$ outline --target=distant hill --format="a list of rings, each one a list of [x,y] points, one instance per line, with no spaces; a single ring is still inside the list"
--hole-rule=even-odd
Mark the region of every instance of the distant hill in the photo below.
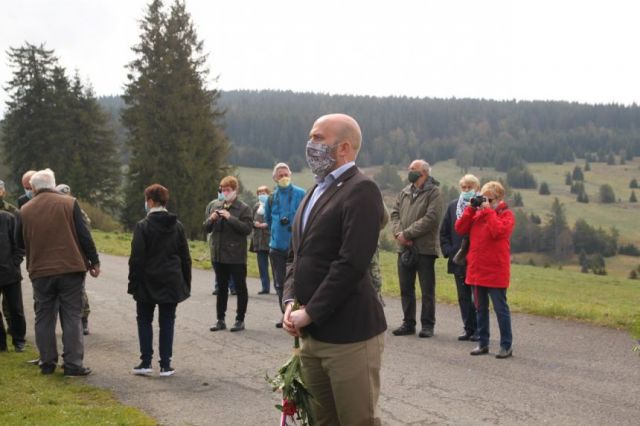
[[[445,99],[332,95],[278,91],[228,91],[221,94],[219,105],[227,111],[225,117],[226,131],[233,145],[229,161],[234,165],[253,167],[271,167],[275,161],[288,161],[298,168],[304,164],[302,149],[314,119],[323,114],[334,112],[345,112],[357,118],[362,127],[365,142],[360,158],[361,165],[404,164],[415,158],[424,158],[433,163],[454,158],[460,166],[494,167],[502,172],[523,162],[554,162],[558,164],[591,154],[592,161],[604,161],[613,153],[627,159],[640,155],[640,106],[592,105],[552,101],[500,101],[469,99]],[[120,97],[103,97],[99,100],[112,117],[112,125],[122,143],[124,134],[119,122],[119,111],[124,105]],[[126,150],[122,155],[126,162]]]

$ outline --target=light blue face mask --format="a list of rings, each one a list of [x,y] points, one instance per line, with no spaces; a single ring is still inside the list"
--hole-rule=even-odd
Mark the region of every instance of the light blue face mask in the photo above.
[[[144,205],[144,209],[145,213],[148,213],[149,212],[149,208],[146,200],[145,199]]]
[[[475,191],[471,190],[470,191],[462,192],[461,193],[462,197],[464,201],[468,201],[475,195]]]
[[[25,189],[25,195],[26,195],[28,199],[32,199],[33,197],[33,192],[34,191],[30,190]]]
[[[266,203],[268,199],[268,195],[266,194],[260,194],[258,197],[259,202],[263,204],[265,204]]]
[[[224,201],[225,199],[225,197],[223,193],[219,192],[217,197],[218,201]]]

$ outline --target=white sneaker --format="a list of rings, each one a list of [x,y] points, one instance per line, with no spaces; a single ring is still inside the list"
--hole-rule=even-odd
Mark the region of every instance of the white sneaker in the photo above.
[[[133,368],[132,373],[135,375],[142,375],[146,376],[152,374],[154,370],[148,365],[144,365],[146,364],[142,363],[137,366]]]
[[[162,367],[160,371],[160,376],[165,377],[171,376],[175,374],[175,370],[174,369],[170,367],[166,368]]]

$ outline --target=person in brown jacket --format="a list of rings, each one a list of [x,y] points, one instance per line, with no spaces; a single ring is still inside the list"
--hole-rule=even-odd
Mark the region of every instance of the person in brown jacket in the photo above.
[[[410,183],[399,194],[391,214],[392,231],[398,243],[398,259],[397,264],[403,312],[403,324],[392,332],[395,336],[415,334],[416,320],[415,278],[417,273],[420,284],[422,296],[421,325],[420,337],[428,338],[433,336],[435,323],[435,259],[440,255],[439,228],[443,213],[443,200],[436,180],[430,176],[431,166],[424,160],[413,160],[409,167],[408,178]]]
[[[83,220],[80,208],[75,199],[55,191],[55,175],[49,168],[36,172],[30,179],[30,184],[35,194],[33,198],[21,207],[21,217],[16,234],[18,247],[26,249],[27,269],[32,282],[35,307],[35,332],[36,342],[40,355],[40,366],[42,374],[52,374],[56,369],[58,357],[55,331],[59,307],[61,314],[64,369],[65,376],[87,376],[92,370],[82,365],[84,352],[81,316],[82,306],[82,289],[87,269],[94,278],[100,274],[99,258],[92,237]]]

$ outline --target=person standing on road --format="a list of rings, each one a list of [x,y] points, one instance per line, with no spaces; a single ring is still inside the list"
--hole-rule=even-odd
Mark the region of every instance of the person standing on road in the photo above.
[[[83,285],[83,304],[82,315],[83,335],[89,335],[90,333],[88,323],[88,319],[90,312],[90,306],[88,296],[86,292],[86,285]],[[56,186],[56,191],[57,191],[65,195],[72,196],[70,187],[66,184],[60,184]],[[81,208],[81,213],[86,226],[90,231],[91,227],[91,221],[89,217],[85,211]]]
[[[469,234],[470,244],[467,258],[466,284],[472,285],[476,302],[479,345],[471,351],[470,355],[482,355],[489,353],[489,297],[490,297],[496,314],[500,332],[500,349],[495,358],[506,358],[512,356],[512,334],[510,314],[506,293],[510,282],[510,238],[515,222],[514,215],[504,201],[504,188],[499,182],[493,181],[485,184],[481,190],[481,198],[476,202],[471,202],[455,225],[455,231],[461,235]]]
[[[436,283],[435,270],[435,261],[440,253],[439,229],[443,211],[443,199],[436,180],[431,175],[431,166],[424,160],[417,159],[410,163],[408,177],[410,184],[400,192],[390,216],[393,234],[398,244],[398,257],[397,264],[403,313],[403,321],[400,327],[392,331],[395,336],[411,335],[415,334],[416,324],[416,308],[415,281],[417,272],[422,294],[421,327],[418,337],[429,338],[434,335],[435,319],[435,287]]]
[[[228,298],[228,288],[229,278],[233,277],[237,293],[237,303],[236,320],[230,331],[235,332],[245,330],[245,318],[248,302],[248,294],[246,281],[247,269],[247,236],[251,233],[253,220],[251,208],[237,198],[239,186],[238,180],[233,176],[225,176],[220,183],[221,191],[224,197],[224,201],[221,208],[214,210],[204,223],[205,231],[211,234],[211,256],[219,287],[216,306],[217,323],[211,327],[209,331],[217,331],[227,329],[225,320]]]
[[[153,353],[153,318],[156,305],[158,306],[160,367],[160,376],[172,376],[175,372],[171,364],[177,304],[185,300],[190,296],[191,282],[191,260],[188,244],[183,226],[178,220],[176,215],[169,212],[166,208],[169,198],[169,191],[160,184],[152,184],[144,190],[146,217],[137,223],[134,231],[129,262],[129,276],[128,293],[133,295],[136,305],[138,333],[141,356],[141,363],[132,370],[135,375],[150,375],[153,371],[151,366]]]
[[[205,210],[205,221],[203,226],[206,230],[206,225],[207,221],[215,210],[222,209],[224,204],[224,195],[222,192],[222,188],[218,187],[217,198],[209,202]],[[209,245],[212,270],[214,269],[213,266],[214,262],[212,254],[213,252],[212,241],[210,232],[206,232],[207,238]],[[219,289],[218,278],[214,271],[213,276],[214,274],[213,288],[212,295],[217,296]],[[231,275],[228,282],[229,294],[236,295],[236,289],[235,284]]]
[[[464,236],[459,235],[455,230],[455,224],[472,197],[480,190],[480,182],[474,175],[468,174],[460,179],[459,184],[461,193],[459,198],[451,201],[447,208],[440,230],[440,241],[443,257],[448,258],[447,267],[447,272],[454,275],[456,286],[460,311],[463,324],[463,333],[458,336],[459,341],[478,341],[477,329],[476,312],[472,297],[472,288],[465,284],[466,264],[456,264],[453,259],[460,249]]]
[[[22,279],[20,265],[23,259],[23,251],[19,249],[16,240],[16,217],[5,211],[0,211],[0,294],[7,305],[7,310],[9,315],[8,328],[16,352],[24,352],[25,345],[26,324],[22,298],[21,283]],[[4,324],[0,321],[0,352],[7,350],[6,335]]]
[[[257,294],[270,294],[269,261],[269,250],[270,232],[269,227],[264,218],[266,203],[271,192],[267,186],[260,186],[257,190],[258,201],[253,209],[253,227],[250,247],[250,251],[256,253],[258,266],[261,282],[261,289]]]
[[[56,368],[58,357],[55,329],[58,309],[61,313],[64,369],[64,376],[85,376],[91,373],[91,369],[83,366],[84,347],[81,320],[83,283],[87,269],[94,278],[100,274],[100,265],[98,255],[92,237],[82,218],[80,207],[75,199],[61,194],[55,190],[55,175],[49,168],[34,173],[30,180],[30,184],[35,194],[32,200],[22,206],[17,233],[18,248],[26,248],[27,267],[33,286],[35,313],[35,330],[36,342],[40,355],[40,366],[42,374],[52,374]]]
[[[269,253],[274,279],[274,286],[278,295],[279,306],[282,310],[282,301],[283,287],[285,280],[287,259],[292,232],[292,222],[298,208],[305,194],[303,189],[291,183],[291,172],[289,166],[285,163],[279,163],[274,166],[272,176],[277,185],[275,191],[269,197],[265,206],[265,220],[270,230],[271,234],[269,245],[270,249]],[[278,321],[275,327],[282,328],[282,321]]]
[[[5,185],[4,181],[0,180],[0,211],[4,211],[9,213],[17,218],[19,214],[19,209],[9,203],[4,199],[6,194]],[[11,317],[8,302],[6,297],[2,297],[1,311],[0,316],[0,327],[2,327],[2,332],[4,333],[3,313],[5,319],[7,323],[7,330],[11,331]],[[20,288],[20,300],[22,300],[22,296],[21,285]],[[0,286],[2,283],[0,281]],[[22,302],[19,303],[22,305]]]
[[[360,149],[362,139],[359,125],[352,117],[342,114],[331,114],[319,118],[312,127],[306,147],[306,156],[310,169],[316,176],[316,184],[306,195],[295,216],[290,254],[283,296],[286,305],[283,323],[284,330],[293,336],[301,336],[301,362],[303,378],[313,396],[312,411],[318,425],[380,425],[381,421],[377,404],[380,390],[381,355],[384,347],[384,332],[387,327],[382,305],[372,284],[369,269],[377,245],[380,226],[383,221],[384,209],[381,195],[377,185],[357,168],[355,160]],[[300,303],[301,309],[293,311],[294,300]]]

